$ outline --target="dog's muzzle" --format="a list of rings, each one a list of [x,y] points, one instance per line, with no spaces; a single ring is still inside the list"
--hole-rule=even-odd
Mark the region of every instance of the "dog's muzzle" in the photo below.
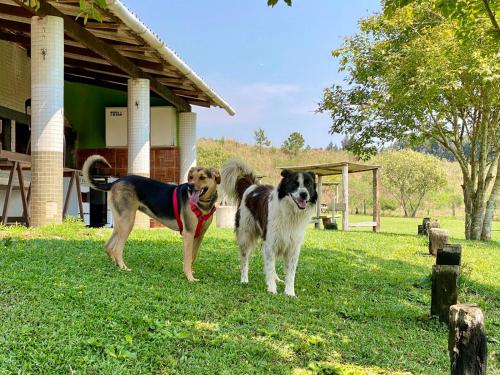
[[[302,191],[296,199],[291,193],[290,196],[297,206],[298,208],[302,210],[306,208],[307,206],[309,196],[308,193]]]

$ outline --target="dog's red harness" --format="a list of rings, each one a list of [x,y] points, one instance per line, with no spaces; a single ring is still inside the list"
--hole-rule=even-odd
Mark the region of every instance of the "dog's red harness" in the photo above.
[[[202,228],[204,223],[210,219],[213,214],[216,210],[215,205],[208,214],[203,214],[197,206],[196,203],[189,199],[189,204],[190,202],[191,209],[198,219],[198,223],[195,232],[195,238],[198,238],[201,233]],[[183,225],[180,216],[177,191],[177,186],[173,193],[173,205],[175,218],[181,234],[183,230]]]

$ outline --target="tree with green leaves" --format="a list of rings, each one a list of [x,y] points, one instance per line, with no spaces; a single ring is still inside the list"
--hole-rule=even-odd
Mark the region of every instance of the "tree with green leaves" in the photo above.
[[[285,152],[290,155],[296,156],[299,151],[304,147],[305,141],[302,135],[298,132],[292,132],[287,139],[283,142],[282,149]]]
[[[326,89],[319,110],[331,113],[332,120],[331,133],[341,133],[352,137],[353,141],[348,149],[361,157],[370,157],[389,142],[399,141],[414,146],[430,141],[437,142],[452,154],[460,166],[463,179],[462,187],[465,210],[465,235],[467,239],[491,239],[491,228],[496,198],[500,192],[499,156],[500,152],[500,73],[498,35],[493,31],[488,16],[475,20],[466,32],[460,21],[444,13],[439,6],[441,0],[411,1],[360,21],[360,32],[346,39],[341,47],[332,53],[340,61],[340,70],[346,73],[346,85],[335,85]],[[460,10],[472,17],[475,9],[465,8]]]
[[[500,34],[500,27],[496,15],[500,10],[500,3],[495,0],[441,0],[433,2],[434,10],[444,17],[455,20],[459,23],[459,33],[463,36],[473,35],[477,28],[482,29],[484,26],[484,20],[489,20],[492,32],[497,34],[497,38]],[[384,12],[391,13],[398,9],[417,1],[418,0],[383,0]]]
[[[255,142],[258,148],[260,154],[262,151],[262,147],[267,147],[271,146],[271,142],[270,141],[265,134],[264,130],[261,127],[254,132]]]
[[[326,149],[326,151],[338,151],[338,146],[336,145],[331,141],[327,146]]]
[[[267,2],[268,6],[273,7],[280,1],[278,0],[268,0]],[[292,0],[282,0],[289,6],[293,5],[292,4]]]
[[[85,25],[89,18],[102,22],[103,17],[101,11],[107,8],[106,0],[80,0],[79,4],[81,12],[76,16],[77,19],[81,17],[83,18]],[[23,0],[25,5],[38,10],[40,6],[40,0]]]
[[[351,148],[352,144],[354,141],[355,140],[351,137],[347,135],[342,139],[341,144],[341,149],[344,150],[349,151]]]
[[[376,158],[376,162],[382,166],[382,182],[384,189],[390,193],[399,203],[404,212],[405,217],[415,217],[417,212],[425,198],[432,192],[438,193],[446,184],[445,172],[441,167],[441,161],[433,156],[413,151],[408,149],[398,151],[389,150],[382,153]]]

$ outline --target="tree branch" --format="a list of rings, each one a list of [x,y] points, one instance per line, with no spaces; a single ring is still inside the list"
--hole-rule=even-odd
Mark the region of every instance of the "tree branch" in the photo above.
[[[485,7],[487,13],[493,26],[497,32],[500,32],[500,28],[498,23],[493,12],[492,11],[490,6],[488,0],[483,0],[483,3]]]

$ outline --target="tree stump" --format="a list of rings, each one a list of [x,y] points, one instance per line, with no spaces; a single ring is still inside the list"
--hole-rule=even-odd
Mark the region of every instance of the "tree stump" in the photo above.
[[[431,307],[431,315],[438,316],[439,320],[442,322],[448,323],[449,315],[449,308],[457,303],[458,295],[458,281],[460,270],[460,266],[440,265],[433,265],[432,272],[432,284]]]
[[[461,244],[445,244],[443,249],[437,249],[436,265],[452,265],[461,266]]]
[[[434,228],[430,228],[432,229],[429,229],[429,254],[436,256],[437,254],[437,250],[439,249],[443,249],[446,244],[447,244],[448,240],[448,231],[443,229]]]
[[[418,235],[427,235],[426,229],[425,229],[424,225],[418,225],[418,229],[417,231]]]
[[[449,329],[448,348],[450,356],[452,375],[486,375],[487,355],[487,342],[484,327],[484,317],[482,311],[477,305],[465,304],[458,304],[450,307],[449,314]]]

